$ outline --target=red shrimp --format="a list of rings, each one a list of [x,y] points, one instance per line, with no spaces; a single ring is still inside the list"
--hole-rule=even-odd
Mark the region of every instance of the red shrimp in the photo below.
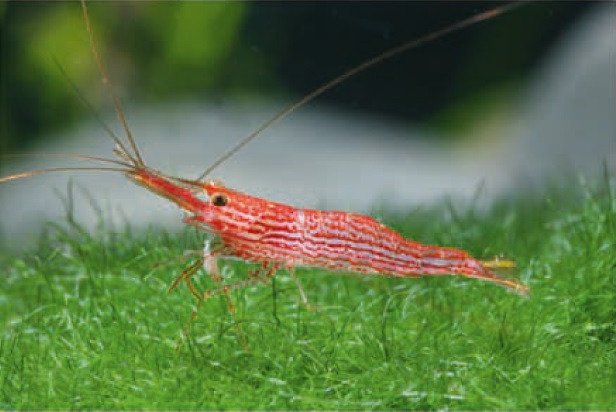
[[[213,181],[202,182],[169,177],[147,168],[142,168],[126,173],[132,180],[159,195],[171,200],[191,215],[183,221],[215,235],[220,239],[220,246],[215,249],[206,248],[203,257],[205,266],[216,272],[216,258],[234,257],[251,262],[260,263],[269,270],[265,273],[266,278],[273,275],[278,268],[284,267],[292,273],[295,266],[320,267],[335,271],[354,272],[369,275],[383,275],[395,277],[410,277],[442,275],[457,275],[489,281],[506,287],[523,295],[528,294],[529,289],[520,283],[496,276],[488,267],[509,267],[512,263],[508,261],[481,262],[464,251],[436,246],[424,245],[408,239],[369,216],[341,211],[326,211],[298,208],[241,193]],[[254,282],[263,280],[255,277]]]

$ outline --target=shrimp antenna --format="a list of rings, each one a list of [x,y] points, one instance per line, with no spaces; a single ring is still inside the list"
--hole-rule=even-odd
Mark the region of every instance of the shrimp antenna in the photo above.
[[[102,79],[103,84],[108,93],[113,103],[116,114],[122,125],[129,143],[134,153],[134,157],[130,155],[122,143],[115,139],[119,146],[122,153],[129,159],[134,162],[136,166],[142,167],[145,165],[133,137],[123,112],[120,102],[116,97],[111,86],[109,77],[103,63],[96,45],[85,0],[81,0],[82,8],[87,30],[89,37],[91,48],[98,66]]]
[[[37,169],[11,175],[0,178],[0,184],[6,182],[20,179],[43,174],[54,172],[75,171],[112,171],[125,173],[130,172],[130,169],[119,168],[115,168],[109,167],[110,168],[98,167],[56,167],[58,168],[53,168]]]
[[[0,158],[25,158],[34,157],[57,158],[69,158],[73,159],[94,161],[98,162],[115,164],[117,165],[126,167],[130,169],[134,168],[134,166],[128,163],[113,159],[96,156],[65,153],[54,153],[38,152],[36,153],[17,153],[13,154],[1,155]]]
[[[133,165],[138,164],[136,159],[130,155],[126,147],[121,140],[108,126],[101,118],[96,110],[80,91],[78,87],[66,72],[60,62],[54,57],[54,62],[64,78],[71,88],[73,92],[84,106],[85,106],[95,119],[107,133],[110,138],[116,143],[118,151],[122,153],[122,157],[132,162]]]
[[[327,91],[328,91],[347,79],[399,54],[440,38],[475,24],[492,18],[510,11],[527,3],[529,0],[512,3],[477,14],[446,27],[419,38],[405,42],[376,56],[371,58],[360,64],[344,72],[338,76],[322,85],[296,102],[286,107],[277,114],[264,123],[253,132],[230,149],[220,157],[199,176],[196,180],[202,180],[214,170],[262,133],[267,128],[285,118],[293,112]]]

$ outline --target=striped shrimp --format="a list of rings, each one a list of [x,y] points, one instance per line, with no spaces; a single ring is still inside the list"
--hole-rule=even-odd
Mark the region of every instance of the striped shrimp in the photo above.
[[[408,277],[454,275],[478,279],[500,285],[521,295],[529,294],[528,287],[518,282],[497,276],[491,269],[511,267],[512,261],[480,261],[462,250],[421,244],[406,238],[371,217],[343,211],[326,211],[298,208],[238,192],[212,180],[204,180],[210,173],[274,123],[279,121],[298,108],[350,77],[396,55],[425,43],[511,10],[520,4],[515,3],[478,14],[434,33],[398,46],[369,60],[337,77],[288,107],[269,120],[212,164],[201,176],[194,180],[170,176],[147,166],[133,138],[120,105],[111,88],[108,76],[96,47],[85,1],[82,0],[83,13],[93,53],[103,80],[127,138],[121,139],[105,128],[115,143],[115,159],[83,155],[57,155],[76,159],[107,164],[109,167],[67,167],[33,170],[0,178],[1,183],[50,172],[84,170],[107,171],[123,173],[135,183],[172,202],[188,214],[184,222],[212,235],[206,242],[196,261],[183,271],[170,286],[169,291],[175,289],[181,282],[185,282],[192,294],[201,302],[210,297],[254,284],[266,282],[281,269],[287,270],[296,281],[303,301],[308,304],[307,296],[293,270],[298,266],[319,267],[333,271],[396,277]],[[190,278],[202,268],[215,280],[220,281],[219,259],[236,258],[261,265],[259,269],[250,273],[246,280],[210,291],[199,291]]]
[[[411,277],[443,275],[457,275],[489,281],[506,287],[522,295],[528,294],[529,289],[520,283],[496,276],[489,267],[509,267],[512,263],[508,261],[481,262],[462,250],[420,244],[408,239],[369,216],[341,211],[326,211],[298,208],[241,193],[213,181],[203,182],[172,178],[147,169],[137,169],[127,173],[132,180],[159,195],[172,201],[190,214],[183,222],[219,236],[220,246],[214,249],[207,244],[197,269],[202,264],[218,277],[217,258],[234,257],[251,262],[262,263],[264,278],[256,276],[236,286],[241,287],[268,279],[280,268],[286,268],[297,281],[294,272],[296,266],[322,267],[333,271],[354,272],[369,275],[383,275],[395,277]],[[174,282],[172,289],[182,279],[188,281],[194,270],[185,273]],[[190,289],[201,299],[210,296],[212,292],[196,293],[193,285],[189,284]],[[307,304],[305,293],[298,282],[302,297]]]

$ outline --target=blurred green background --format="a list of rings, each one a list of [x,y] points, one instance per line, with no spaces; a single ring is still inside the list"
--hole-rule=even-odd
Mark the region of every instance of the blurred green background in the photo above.
[[[189,2],[115,3],[88,3],[98,46],[109,71],[114,89],[124,103],[154,103],[190,98],[205,99],[223,104],[237,100],[285,98],[291,100],[308,92],[343,71],[399,43],[436,30],[475,13],[499,5],[492,2],[420,2],[398,3],[295,2],[291,3]],[[472,122],[473,114],[513,97],[559,36],[589,6],[584,2],[541,3],[529,5],[510,13],[405,54],[347,81],[321,98],[321,102],[426,124],[446,130]],[[25,151],[36,139],[67,127],[79,119],[90,116],[65,79],[62,70],[85,98],[99,111],[109,108],[109,99],[102,87],[88,41],[80,5],[72,2],[2,2],[0,6],[2,56],[0,102],[1,134],[0,153]],[[468,106],[476,106],[479,110],[469,111]]]

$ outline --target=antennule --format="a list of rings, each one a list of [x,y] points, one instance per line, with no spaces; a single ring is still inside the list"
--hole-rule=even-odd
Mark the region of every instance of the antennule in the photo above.
[[[111,86],[110,80],[98,51],[94,38],[93,32],[90,21],[85,0],[81,0],[84,18],[90,42],[91,48],[98,66],[102,79],[103,84],[109,95],[113,103],[116,114],[122,125],[127,138],[136,158],[136,165],[141,166],[145,164],[141,156],[133,137],[123,112],[120,102],[116,97]],[[118,144],[123,147],[121,143]]]

